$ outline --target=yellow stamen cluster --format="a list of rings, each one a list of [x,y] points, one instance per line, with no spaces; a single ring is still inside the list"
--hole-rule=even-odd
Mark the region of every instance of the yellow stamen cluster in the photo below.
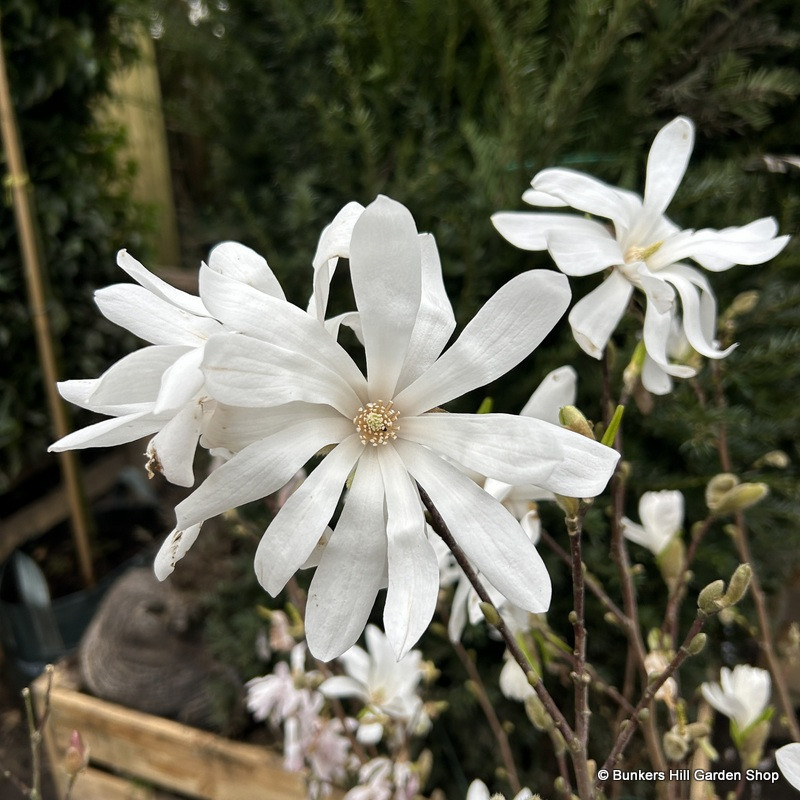
[[[642,261],[645,261],[656,252],[658,251],[663,244],[663,241],[656,241],[645,247],[637,246],[633,246],[628,249],[624,256],[626,264]]]
[[[387,403],[381,400],[367,403],[365,407],[361,407],[353,420],[360,439],[364,444],[383,445],[396,438],[399,427],[397,423],[399,416],[398,412],[392,408],[392,400]]]

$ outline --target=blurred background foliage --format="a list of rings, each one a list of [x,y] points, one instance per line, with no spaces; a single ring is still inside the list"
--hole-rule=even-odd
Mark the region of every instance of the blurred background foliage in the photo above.
[[[407,204],[421,229],[436,235],[448,288],[462,326],[501,284],[525,268],[553,268],[546,254],[518,252],[496,234],[489,219],[493,211],[524,208],[520,198],[536,170],[549,166],[574,167],[617,185],[641,192],[647,151],[657,130],[680,113],[694,119],[698,136],[688,173],[668,212],[681,226],[724,228],[771,214],[786,234],[800,229],[799,104],[800,6],[793,0],[574,0],[558,4],[541,0],[165,0],[76,3],[74,17],[60,4],[7,0],[2,23],[30,168],[36,189],[54,292],[53,307],[65,353],[65,375],[96,376],[96,364],[119,345],[119,332],[109,333],[88,299],[91,287],[114,280],[114,250],[124,245],[141,258],[141,217],[124,196],[127,171],[112,156],[120,132],[100,131],[88,112],[116,62],[130,55],[128,24],[144,12],[157,45],[184,266],[193,269],[221,239],[238,239],[266,256],[292,300],[304,306],[310,290],[310,265],[320,231],[350,199],[367,204],[380,192]],[[644,490],[680,487],[687,495],[687,524],[703,518],[703,487],[720,468],[716,445],[720,422],[726,424],[734,468],[744,479],[765,481],[773,491],[749,516],[758,566],[769,589],[777,589],[795,567],[800,539],[800,415],[796,409],[800,374],[800,248],[794,241],[772,263],[711,276],[723,312],[742,291],[758,291],[756,308],[731,319],[725,334],[741,344],[718,372],[727,406],[719,409],[708,363],[694,382],[681,382],[669,398],[638,397],[625,414],[625,458],[632,463],[627,514],[638,521],[637,499]],[[0,214],[1,339],[11,371],[4,370],[0,421],[6,477],[46,439],[31,340],[19,291],[18,260],[10,208]],[[565,320],[525,364],[487,389],[497,410],[516,412],[547,371],[566,362],[579,370],[579,403],[589,418],[601,419],[601,365],[577,350]],[[481,741],[469,723],[476,701],[461,687],[451,700],[453,725],[435,747],[451,775],[458,776],[454,755],[484,749],[471,764],[491,764],[491,743]],[[732,571],[737,560],[720,524],[698,558],[692,590]],[[608,553],[607,518],[601,501],[587,521],[587,561],[617,591]],[[608,355],[613,385],[617,387],[641,326],[632,320],[620,328]],[[645,566],[639,578],[645,608],[659,608],[664,588],[648,554],[632,549]],[[623,647],[596,636],[590,656],[610,671]],[[552,562],[556,599],[569,597],[566,573]],[[442,638],[425,642],[442,665],[453,663]],[[225,642],[224,625],[216,625],[219,651],[241,646],[241,630]],[[473,630],[467,644],[495,656],[497,647]],[[783,467],[763,463],[763,455],[779,449],[789,457]],[[597,276],[572,282],[576,299],[596,285]],[[484,395],[474,395],[452,407],[474,411]],[[561,530],[557,513],[542,509],[549,530]],[[567,601],[556,600],[552,619],[566,619]]]
[[[86,377],[96,375],[124,352],[126,343],[117,328],[101,319],[91,300],[93,290],[119,279],[114,254],[126,241],[132,249],[141,249],[147,228],[147,212],[131,202],[129,188],[136,166],[119,158],[125,134],[122,129],[97,120],[97,105],[107,96],[110,74],[136,57],[133,34],[135,15],[146,19],[146,8],[117,0],[100,0],[66,4],[50,0],[4,0],[0,19],[9,81],[38,214],[40,240],[51,291],[48,309],[55,338],[62,350],[62,375]],[[18,478],[42,462],[47,445],[52,441],[28,306],[10,193],[6,191],[0,209],[0,426],[0,494],[8,490]]]

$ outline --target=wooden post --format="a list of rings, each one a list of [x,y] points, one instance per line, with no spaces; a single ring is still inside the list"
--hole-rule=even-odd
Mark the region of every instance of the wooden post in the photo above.
[[[30,310],[37,348],[42,369],[47,400],[55,435],[60,438],[70,432],[65,408],[55,385],[58,379],[53,341],[50,328],[41,269],[41,261],[31,200],[31,189],[17,129],[7,76],[5,58],[0,27],[0,126],[8,170],[5,182],[12,196],[16,225],[19,237]],[[87,587],[95,583],[89,540],[89,525],[84,504],[78,463],[74,453],[66,450],[58,454],[69,505],[73,537],[75,543],[82,580]]]

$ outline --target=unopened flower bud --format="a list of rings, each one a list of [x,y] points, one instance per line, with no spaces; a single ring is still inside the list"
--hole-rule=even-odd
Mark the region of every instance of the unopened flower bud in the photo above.
[[[782,450],[774,450],[765,454],[755,461],[754,466],[758,468],[766,466],[781,469],[787,468],[791,462],[787,453]]]
[[[739,477],[730,473],[722,473],[713,477],[706,486],[705,494],[706,504],[710,510],[716,511],[722,498],[735,487],[739,484]]]
[[[725,592],[725,585],[723,580],[719,579],[709,584],[700,591],[697,602],[699,609],[707,615],[712,615],[718,613],[721,608],[720,601]]]
[[[749,564],[745,563],[738,566],[731,578],[727,590],[721,600],[725,607],[729,607],[739,602],[746,592],[749,586],[752,575],[752,569]]]
[[[89,760],[89,749],[84,743],[80,734],[77,730],[73,730],[70,735],[70,741],[64,756],[63,762],[63,766],[68,776],[73,778],[88,766]]]
[[[667,758],[672,761],[680,761],[689,753],[689,742],[673,728],[672,730],[666,732],[663,737],[663,744],[664,752]]]
[[[595,437],[592,426],[578,408],[574,406],[568,405],[561,408],[559,412],[559,419],[562,425],[568,429],[593,440]]]
[[[700,633],[696,634],[688,645],[687,650],[690,655],[698,655],[705,647],[707,640],[707,635],[701,631]]]
[[[763,483],[744,483],[735,487],[720,499],[718,507],[712,510],[717,514],[721,514],[730,513],[743,510],[757,503],[767,495],[769,491],[767,484]]]
[[[671,590],[677,583],[681,577],[683,572],[685,557],[685,547],[682,538],[678,535],[672,537],[669,541],[656,556],[656,561],[665,583]]]
[[[491,603],[485,602],[480,602],[479,606],[484,616],[488,623],[496,627],[500,627],[502,620],[497,610]]]
[[[736,296],[725,313],[730,316],[737,316],[749,313],[756,307],[759,299],[759,292],[752,290],[743,292]]]
[[[744,766],[749,769],[754,767],[758,764],[762,757],[765,743],[769,734],[770,728],[770,723],[769,719],[763,719],[749,727],[739,741],[738,749]]]

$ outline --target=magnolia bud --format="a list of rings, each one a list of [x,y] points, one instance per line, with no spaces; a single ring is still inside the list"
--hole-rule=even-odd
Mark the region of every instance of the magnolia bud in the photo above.
[[[488,623],[496,627],[500,626],[502,622],[501,618],[496,608],[490,602],[480,602],[479,606]]]
[[[73,730],[70,735],[70,740],[63,759],[63,766],[68,776],[73,778],[88,766],[89,762],[89,749],[84,743],[80,734],[77,730]]]
[[[744,766],[749,769],[756,766],[762,758],[765,743],[770,731],[770,723],[769,719],[762,719],[762,720],[750,726],[740,739],[738,748]]]
[[[717,514],[725,514],[743,510],[757,503],[767,495],[769,491],[767,484],[763,483],[744,483],[735,487],[721,497],[716,508],[711,509]]]
[[[584,415],[574,406],[568,405],[561,408],[559,412],[559,419],[562,425],[568,429],[591,439],[595,439],[593,428]]]
[[[724,594],[725,590],[725,585],[723,580],[719,579],[709,584],[700,591],[697,602],[698,608],[707,615],[712,615],[718,613],[721,607],[720,601]]]
[[[745,563],[738,566],[731,578],[727,590],[722,599],[724,606],[727,607],[734,605],[744,596],[749,586],[752,575],[752,569],[749,564]]]
[[[759,292],[752,290],[741,293],[734,298],[726,313],[732,316],[736,316],[749,313],[756,307],[759,299]]]
[[[710,510],[715,511],[723,497],[736,486],[739,484],[739,478],[731,473],[722,473],[713,477],[707,485],[705,492],[705,497],[707,505]]]
[[[656,562],[660,570],[665,583],[671,590],[677,583],[681,577],[683,572],[685,557],[685,547],[682,538],[678,535],[671,538],[668,542],[656,556]]]
[[[684,737],[679,734],[674,728],[663,735],[663,744],[664,752],[667,758],[672,761],[680,761],[688,754],[689,748],[689,744]]]
[[[707,641],[707,635],[701,631],[700,633],[696,634],[688,645],[687,650],[690,655],[698,655],[704,648]]]

